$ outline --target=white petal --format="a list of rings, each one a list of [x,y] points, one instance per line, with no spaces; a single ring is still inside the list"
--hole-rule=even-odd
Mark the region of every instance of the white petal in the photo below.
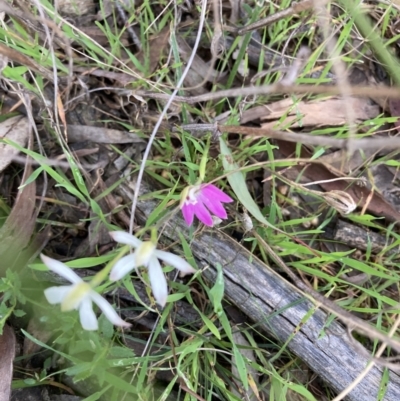
[[[154,297],[159,305],[164,308],[168,294],[168,289],[166,279],[160,264],[154,256],[150,261],[148,267],[148,271],[150,282]]]
[[[90,295],[91,299],[96,303],[108,320],[116,326],[128,327],[132,326],[130,324],[121,319],[110,303],[99,294],[97,292],[93,291],[92,291]]]
[[[83,281],[73,270],[63,263],[56,260],[48,257],[42,254],[40,256],[43,262],[50,270],[64,278],[74,284],[78,283]]]
[[[79,308],[80,320],[83,329],[90,331],[96,330],[98,329],[98,325],[97,318],[93,310],[92,306],[92,302],[90,298],[85,298],[81,303]]]
[[[130,254],[123,257],[119,260],[117,262],[113,267],[110,274],[110,280],[112,281],[116,281],[121,279],[122,278],[136,267],[135,264],[135,254]]]
[[[112,237],[114,241],[119,243],[129,245],[135,248],[139,247],[141,244],[143,242],[134,236],[126,232],[122,231],[115,231],[109,233],[111,237]]]
[[[154,254],[158,258],[164,261],[167,265],[171,265],[179,270],[184,274],[182,275],[188,274],[192,274],[196,272],[196,271],[187,261],[180,257],[172,253],[159,250],[156,250]]]
[[[73,286],[69,285],[67,286],[58,286],[47,288],[44,292],[45,296],[47,300],[50,304],[57,304],[61,303],[63,299],[67,296],[68,292],[72,290]]]

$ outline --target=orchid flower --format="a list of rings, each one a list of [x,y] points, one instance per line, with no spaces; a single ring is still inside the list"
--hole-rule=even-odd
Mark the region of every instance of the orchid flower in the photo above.
[[[41,258],[44,264],[52,271],[72,283],[72,285],[58,286],[47,288],[44,292],[46,298],[50,304],[61,304],[61,311],[79,310],[80,320],[82,327],[86,330],[98,330],[98,325],[97,318],[93,310],[92,301],[98,306],[110,322],[117,326],[126,327],[132,326],[120,318],[109,302],[105,300],[102,296],[92,289],[91,285],[83,281],[73,270],[63,263],[41,254]]]
[[[156,245],[151,241],[142,241],[128,233],[120,231],[115,232],[110,232],[111,237],[117,242],[122,244],[129,245],[135,248],[135,252],[121,258],[114,266],[111,271],[110,276],[110,281],[116,281],[122,278],[132,270],[141,266],[147,267],[150,282],[154,297],[157,302],[161,307],[165,306],[168,293],[168,289],[166,279],[158,259],[159,259],[181,271],[181,275],[192,274],[196,271],[191,265],[182,258],[174,254],[156,249]]]
[[[222,203],[228,203],[234,201],[228,195],[212,184],[202,184],[198,185],[186,187],[182,192],[180,206],[186,223],[190,226],[193,222],[195,214],[201,222],[208,226],[213,226],[213,219],[211,213],[220,218],[221,219],[227,219],[227,214]]]

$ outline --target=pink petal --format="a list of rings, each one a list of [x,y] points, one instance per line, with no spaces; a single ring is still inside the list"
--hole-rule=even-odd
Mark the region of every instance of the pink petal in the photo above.
[[[214,185],[212,184],[206,184],[201,187],[201,194],[214,201],[224,202],[226,203],[233,202],[233,199],[231,198],[221,190]]]
[[[186,222],[187,225],[190,226],[192,225],[194,217],[195,212],[194,207],[195,209],[195,205],[191,204],[184,204],[182,207],[182,213]]]
[[[213,221],[210,213],[206,208],[202,202],[198,199],[197,205],[193,205],[194,211],[195,214],[200,221],[204,224],[210,227],[214,226],[213,225]]]
[[[221,219],[225,219],[227,218],[227,214],[221,202],[215,199],[211,199],[206,196],[205,197],[203,193],[199,196],[198,200],[204,203],[205,205],[211,212],[213,214]]]

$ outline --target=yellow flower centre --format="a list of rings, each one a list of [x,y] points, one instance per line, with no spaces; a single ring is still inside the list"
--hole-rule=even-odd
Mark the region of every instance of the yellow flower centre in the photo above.
[[[180,207],[181,209],[184,205],[188,205],[193,204],[193,205],[197,204],[197,194],[200,188],[199,184],[194,186],[185,187],[181,194]]]
[[[143,266],[147,267],[148,264],[156,248],[156,245],[151,241],[145,241],[136,249],[135,253],[135,257],[136,267]]]
[[[75,284],[71,290],[67,293],[66,297],[62,300],[61,307],[61,311],[70,311],[76,309],[82,301],[89,293],[92,289],[90,285],[84,282],[80,282],[82,283]]]

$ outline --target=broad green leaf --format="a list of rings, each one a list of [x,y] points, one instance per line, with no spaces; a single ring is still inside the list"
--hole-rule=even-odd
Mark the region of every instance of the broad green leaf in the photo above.
[[[303,386],[301,385],[289,382],[290,383],[287,383],[288,386],[291,390],[296,392],[306,398],[307,400],[312,401],[316,401],[315,397]]]
[[[115,375],[110,373],[111,372],[106,372],[105,374],[105,378],[107,382],[116,388],[126,392],[129,393],[138,394],[138,389],[124,380]]]
[[[91,395],[83,400],[84,401],[97,401],[108,389],[109,391],[110,386],[106,386],[106,387],[99,391]]]
[[[359,271],[361,271],[369,275],[374,276],[375,276],[387,279],[395,279],[393,278],[399,279],[395,273],[391,274],[387,274],[371,266],[370,266],[363,262],[355,259],[347,258],[341,258],[340,261],[346,265],[347,265]]]
[[[276,230],[280,231],[269,222],[263,215],[248,190],[243,173],[239,170],[239,166],[234,162],[233,155],[223,139],[220,136],[220,147],[224,169],[226,173],[228,173],[227,179],[241,204],[245,207],[247,211],[253,215],[253,217],[263,224]]]
[[[235,359],[235,363],[238,373],[239,371],[239,376],[242,384],[246,391],[248,390],[248,379],[246,365],[243,357],[236,345],[232,344],[233,346],[234,357]]]

